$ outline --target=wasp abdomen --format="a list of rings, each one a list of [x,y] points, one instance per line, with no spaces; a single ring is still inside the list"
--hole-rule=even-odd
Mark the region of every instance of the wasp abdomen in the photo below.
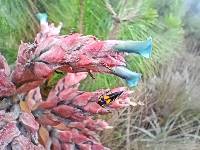
[[[124,92],[122,91],[118,92],[117,92],[102,96],[100,96],[98,102],[97,102],[100,106],[104,107],[109,105],[110,103],[111,105],[111,101],[112,102],[119,96]]]

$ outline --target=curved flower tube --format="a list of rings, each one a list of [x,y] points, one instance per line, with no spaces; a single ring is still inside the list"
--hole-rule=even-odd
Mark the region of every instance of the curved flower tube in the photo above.
[[[114,49],[120,52],[135,53],[147,58],[150,58],[151,57],[152,49],[152,38],[150,37],[145,41],[134,41],[130,40],[126,41],[118,41],[120,40],[115,41],[111,41],[111,42],[115,42],[117,44],[113,46]],[[108,42],[110,42],[109,40]]]
[[[134,72],[133,72],[126,68],[122,66],[117,66],[119,67],[113,67],[112,69],[112,73],[126,80],[127,83],[129,87],[137,86],[138,83],[141,78],[141,74]]]

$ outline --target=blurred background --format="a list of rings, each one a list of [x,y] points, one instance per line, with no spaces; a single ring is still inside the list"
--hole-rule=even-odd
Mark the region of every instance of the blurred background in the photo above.
[[[134,88],[134,94],[133,101],[140,101],[144,103],[144,106],[130,107],[114,113],[104,118],[115,128],[101,132],[101,139],[106,146],[114,150],[200,150],[200,54],[200,0],[0,0],[0,51],[7,59],[11,66],[15,62],[20,41],[33,42],[36,34],[39,30],[39,24],[35,17],[36,12],[46,12],[49,17],[49,22],[53,22],[57,25],[59,22],[63,22],[62,34],[67,34],[77,32],[88,35],[93,35],[102,40],[106,39],[143,40],[150,36],[153,38],[153,55],[151,59],[145,59],[138,56],[127,56],[128,66],[130,69],[143,74],[142,81],[138,87]],[[81,84],[81,89],[92,91],[101,88],[109,88],[126,85],[121,80],[109,75],[101,75],[97,74],[94,81],[90,77]],[[61,77],[57,75],[54,80],[56,80]]]

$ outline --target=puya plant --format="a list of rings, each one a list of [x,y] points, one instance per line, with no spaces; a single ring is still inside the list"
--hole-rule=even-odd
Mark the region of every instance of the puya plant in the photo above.
[[[38,13],[37,16],[40,22],[41,31],[37,34],[34,43],[22,43],[19,47],[18,55],[15,68],[11,71],[4,57],[0,54],[0,134],[0,149],[16,149],[31,150],[35,149],[72,150],[76,149],[85,150],[98,150],[109,149],[102,145],[98,137],[98,132],[110,127],[107,122],[96,118],[97,114],[103,115],[109,113],[114,110],[137,104],[130,101],[132,92],[125,87],[120,87],[113,89],[103,89],[92,92],[82,91],[79,90],[80,81],[85,79],[88,74],[92,76],[93,73],[106,73],[115,75],[123,79],[127,82],[128,86],[132,87],[137,85],[141,75],[126,68],[126,63],[124,57],[126,53],[136,53],[148,58],[151,54],[152,44],[151,38],[146,41],[127,41],[113,40],[101,41],[92,36],[86,36],[76,33],[65,35],[59,35],[62,24],[55,28],[53,24],[48,25],[47,16],[45,13]],[[48,92],[47,97],[40,88],[46,80],[50,79],[55,71],[61,71],[67,74]]]

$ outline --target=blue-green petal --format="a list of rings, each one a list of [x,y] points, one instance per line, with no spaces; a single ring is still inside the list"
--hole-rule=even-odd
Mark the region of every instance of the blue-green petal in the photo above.
[[[48,15],[46,14],[48,13],[38,13],[37,12],[36,17],[40,22],[47,22]]]
[[[134,41],[130,40],[126,41],[121,41],[113,47],[116,50],[120,52],[135,53],[143,56],[144,57],[149,58],[151,57],[152,49],[152,38],[150,37],[145,41]]]
[[[141,74],[134,72],[133,72],[130,70],[122,66],[117,66],[119,67],[113,67],[112,69],[112,73],[118,76],[126,81],[129,87],[133,87],[138,85],[138,83],[141,78]]]

